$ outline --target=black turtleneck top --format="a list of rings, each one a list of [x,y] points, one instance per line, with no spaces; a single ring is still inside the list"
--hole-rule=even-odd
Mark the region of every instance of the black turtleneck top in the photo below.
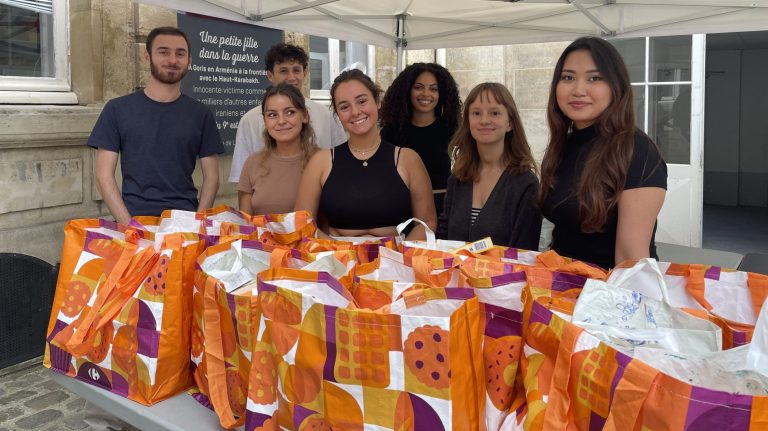
[[[618,218],[618,211],[616,207],[610,210],[607,221],[600,232],[586,233],[581,230],[581,221],[579,217],[578,201],[575,193],[579,178],[589,154],[597,145],[597,131],[593,125],[584,129],[572,131],[568,136],[563,157],[555,173],[555,184],[544,203],[542,209],[543,215],[554,224],[552,249],[562,255],[598,265],[604,268],[612,268],[615,264],[614,260]],[[624,188],[629,189],[648,187],[667,188],[667,167],[657,147],[644,132],[637,129],[635,133],[635,145]],[[649,256],[657,258],[653,235],[649,245]]]

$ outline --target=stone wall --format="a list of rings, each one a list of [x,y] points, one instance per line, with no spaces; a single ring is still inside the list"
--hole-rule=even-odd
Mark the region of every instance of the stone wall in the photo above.
[[[126,94],[146,84],[149,70],[143,59],[144,45],[148,32],[158,25],[176,25],[176,11],[123,0],[70,0],[70,61],[72,89],[78,95],[79,106],[0,105],[0,212],[0,252],[14,252],[33,255],[52,263],[59,261],[64,227],[66,220],[109,215],[93,182],[94,152],[85,143],[104,103],[112,98]],[[565,43],[431,50],[405,51],[404,63],[443,59],[459,83],[463,98],[474,85],[484,81],[502,82],[510,88],[516,100],[535,154],[540,156],[546,144],[547,134],[545,116],[549,82],[554,64]],[[396,76],[396,53],[394,49],[377,47],[375,51],[375,79],[385,90]],[[220,162],[220,187],[215,204],[237,205],[237,193],[234,185],[227,182],[232,157],[221,157]],[[306,34],[286,32],[285,41],[309,48],[309,38]],[[202,181],[199,168],[194,175],[197,185]],[[309,92],[307,79],[305,93]]]

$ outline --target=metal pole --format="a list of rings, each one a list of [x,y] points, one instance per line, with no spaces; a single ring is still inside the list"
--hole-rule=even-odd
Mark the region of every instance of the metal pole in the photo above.
[[[403,50],[407,45],[407,40],[405,36],[405,23],[406,15],[402,14],[397,16],[396,37],[396,73],[399,75],[403,68]]]

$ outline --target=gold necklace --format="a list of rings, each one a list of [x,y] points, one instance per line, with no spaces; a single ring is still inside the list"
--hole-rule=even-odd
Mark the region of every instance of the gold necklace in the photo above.
[[[364,157],[371,152],[371,155],[362,160],[362,165],[367,168],[368,164],[368,161],[372,156],[381,144],[381,140],[379,140],[376,145],[372,147],[365,150],[359,150],[353,149],[350,145],[349,147],[352,152],[359,155]]]

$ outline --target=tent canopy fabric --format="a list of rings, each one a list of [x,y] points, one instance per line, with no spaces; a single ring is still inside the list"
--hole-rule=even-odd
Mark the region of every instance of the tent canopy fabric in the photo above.
[[[284,30],[393,48],[420,49],[512,44],[570,40],[586,35],[623,38],[630,37],[768,30],[768,0],[501,0],[135,0],[140,2],[178,10]]]

